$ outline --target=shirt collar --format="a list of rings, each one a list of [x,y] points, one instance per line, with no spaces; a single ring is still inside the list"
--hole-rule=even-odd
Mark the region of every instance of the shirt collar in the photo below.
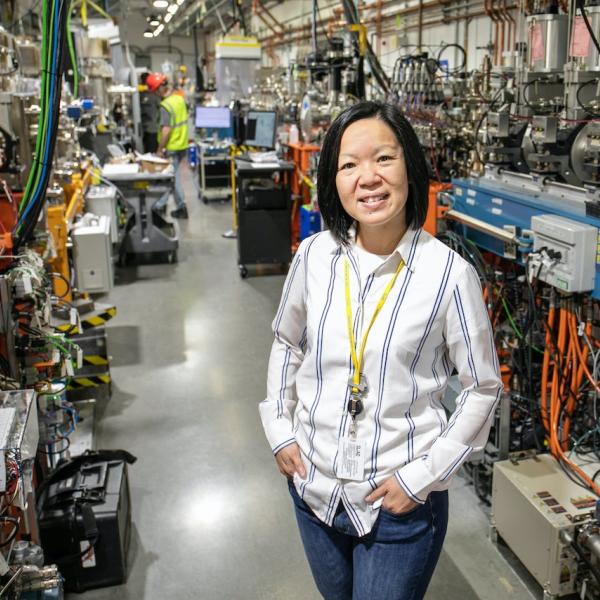
[[[417,254],[417,250],[421,236],[421,228],[414,229],[411,227],[408,228],[395,249],[387,260],[391,260],[392,256],[397,255],[403,259],[407,268],[410,272],[414,272]],[[349,240],[354,246],[356,230],[354,224],[349,231]],[[332,248],[331,253],[337,253],[340,249],[342,245],[342,251],[347,252],[341,243],[338,243]]]

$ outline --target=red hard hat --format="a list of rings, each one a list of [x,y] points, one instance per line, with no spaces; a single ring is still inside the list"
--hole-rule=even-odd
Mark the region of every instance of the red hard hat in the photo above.
[[[163,84],[167,82],[167,76],[161,73],[150,73],[146,80],[146,84],[150,92],[154,92]]]

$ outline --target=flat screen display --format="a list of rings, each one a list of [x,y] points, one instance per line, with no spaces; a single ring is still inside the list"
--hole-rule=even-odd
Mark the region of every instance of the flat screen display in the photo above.
[[[247,115],[246,124],[246,134],[245,145],[269,148],[274,148],[275,142],[275,137],[277,121],[277,116],[275,111],[249,111]]]
[[[213,107],[197,106],[195,114],[195,127],[199,129],[227,129],[231,127],[231,113],[229,107]]]

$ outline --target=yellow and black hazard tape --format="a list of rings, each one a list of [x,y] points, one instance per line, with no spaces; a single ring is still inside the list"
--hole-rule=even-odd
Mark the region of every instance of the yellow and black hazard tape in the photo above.
[[[116,316],[117,311],[116,307],[111,307],[104,312],[97,315],[93,315],[86,318],[82,318],[81,321],[82,329],[85,331],[92,328],[100,326],[104,324],[111,319]]]
[[[106,356],[94,355],[83,355],[83,363],[88,365],[99,366],[105,366],[109,364],[109,360]]]
[[[116,307],[111,307],[99,314],[86,317],[81,319],[81,328],[71,323],[66,323],[55,327],[58,331],[70,335],[75,335],[93,328],[101,326],[116,316],[117,312]]]
[[[103,375],[84,377],[76,377],[71,380],[67,388],[67,389],[72,390],[95,387],[100,387],[100,386],[109,384],[111,381],[110,375],[107,374]]]

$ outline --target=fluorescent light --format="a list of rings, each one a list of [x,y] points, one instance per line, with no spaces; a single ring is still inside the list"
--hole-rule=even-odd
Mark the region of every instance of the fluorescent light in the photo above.
[[[175,13],[176,13],[179,7],[177,4],[170,4],[167,9],[168,13],[174,14]]]
[[[163,9],[169,6],[169,4],[168,0],[154,0],[153,5],[155,8],[159,8]]]
[[[179,7],[180,6],[186,1],[184,0],[176,0]]]
[[[148,29],[144,32],[143,36],[147,38],[150,38],[154,36],[153,32]]]
[[[155,18],[149,21],[149,25],[152,27],[157,27],[160,23],[161,22],[157,19]]]
[[[162,25],[161,23],[156,29],[154,32],[154,36],[156,37],[157,36],[163,31],[164,27],[163,23]]]
[[[169,23],[170,21],[173,17],[173,13],[168,12],[165,16],[164,21],[166,22],[164,23]]]

